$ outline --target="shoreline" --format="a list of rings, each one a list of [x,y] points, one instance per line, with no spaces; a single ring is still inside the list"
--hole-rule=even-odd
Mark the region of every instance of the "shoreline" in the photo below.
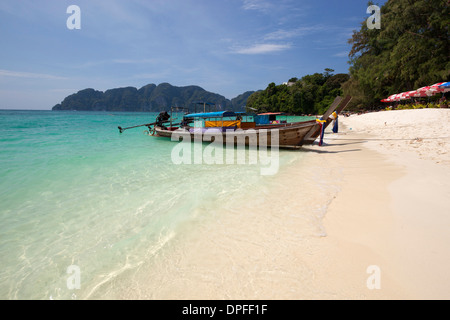
[[[304,148],[298,159],[254,190],[242,195],[232,203],[222,204],[208,216],[183,227],[191,232],[184,232],[152,262],[145,263],[122,279],[116,279],[110,288],[94,294],[94,298],[133,299],[176,299],[298,300],[321,299],[325,300],[432,299],[448,299],[450,280],[447,270],[450,265],[448,256],[450,219],[447,204],[450,176],[445,154],[437,152],[429,159],[419,152],[448,142],[438,140],[415,149],[414,138],[398,138],[399,132],[408,131],[400,125],[395,126],[395,137],[387,129],[384,119],[399,115],[388,112],[375,116],[380,118],[375,124],[360,116],[344,117],[339,134],[326,133],[323,148],[315,144]],[[442,118],[442,111],[426,111],[430,123]],[[423,119],[425,114],[416,112],[409,115]],[[421,133],[434,128],[417,128]],[[127,288],[119,292],[114,291],[114,287]],[[414,123],[414,118],[404,121]]]
[[[402,176],[402,171],[378,153],[365,147],[362,137],[352,135],[349,141],[342,140],[330,142],[325,147],[329,153],[322,155],[326,158],[324,166],[333,166],[339,169],[344,177],[340,185],[340,191],[330,204],[323,220],[323,224],[327,234],[317,245],[319,252],[315,257],[311,257],[311,262],[319,268],[318,279],[329,290],[336,292],[336,299],[404,299],[412,298],[399,281],[400,271],[397,264],[393,263],[392,258],[396,253],[392,246],[395,232],[393,227],[394,221],[394,216],[389,207],[390,194],[387,189],[391,183]],[[374,266],[380,269],[381,289],[370,289],[367,284],[371,275],[368,271]],[[310,149],[320,148],[314,146]]]

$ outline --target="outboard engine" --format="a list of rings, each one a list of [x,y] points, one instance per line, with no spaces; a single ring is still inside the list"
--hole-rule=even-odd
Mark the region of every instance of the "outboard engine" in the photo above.
[[[194,121],[190,118],[183,117],[183,118],[180,124],[180,128],[184,128],[190,126],[188,125]]]
[[[166,112],[168,111],[160,112],[156,119],[156,125],[160,127],[165,128],[164,123],[166,121],[170,119],[170,115]]]

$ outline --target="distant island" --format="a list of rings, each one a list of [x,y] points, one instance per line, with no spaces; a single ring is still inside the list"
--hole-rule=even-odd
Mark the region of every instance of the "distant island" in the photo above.
[[[194,103],[201,101],[213,103],[218,107],[224,110],[241,111],[245,110],[246,102],[248,98],[254,91],[248,91],[230,100],[221,95],[207,91],[199,86],[188,86],[180,87],[174,86],[168,83],[162,83],[158,85],[149,84],[139,89],[132,87],[116,88],[107,90],[104,92],[89,88],[77,92],[68,96],[60,103],[54,106],[51,110],[104,111],[147,112],[157,112],[168,110],[173,106],[184,107],[190,107]]]

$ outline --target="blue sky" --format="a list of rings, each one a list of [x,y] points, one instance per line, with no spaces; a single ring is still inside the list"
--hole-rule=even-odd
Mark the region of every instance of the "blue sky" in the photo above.
[[[354,30],[359,30],[361,23],[367,19],[367,1],[355,0],[346,1],[266,0],[72,0],[49,1],[44,0],[1,0],[0,8],[0,109],[50,109],[68,95],[88,87],[103,91],[111,88],[131,86],[139,88],[150,83],[159,84],[165,82],[178,86],[197,85],[231,99],[246,91],[264,89],[272,82],[279,84],[288,80],[332,68],[337,73],[348,73],[348,54],[350,46],[347,42]],[[81,11],[81,29],[68,30],[66,22],[71,15],[66,9],[71,5],[77,5]],[[374,2],[381,5],[386,1]]]

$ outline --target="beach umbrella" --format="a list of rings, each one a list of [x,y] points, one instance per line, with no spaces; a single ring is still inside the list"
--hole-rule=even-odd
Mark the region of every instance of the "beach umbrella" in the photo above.
[[[446,82],[442,84],[438,87],[444,90],[443,91],[443,92],[447,92],[450,91],[450,82]]]
[[[409,92],[404,92],[400,94],[401,101],[402,100],[411,99],[411,94],[415,93],[415,91],[407,91]]]
[[[401,92],[400,94],[396,94],[394,98],[394,101],[400,101],[401,99]]]
[[[427,94],[432,95],[434,95],[438,93],[444,92],[444,90],[439,87],[439,86],[443,84],[445,82],[439,82],[441,83],[437,83],[431,86],[430,87],[427,91]]]
[[[411,91],[410,96],[411,97],[415,98],[422,97],[428,97],[428,96],[425,91],[421,91],[415,90],[416,91]]]
[[[396,94],[389,96],[387,99],[391,102],[395,101]]]
[[[414,96],[412,95],[416,93],[416,90],[411,90],[413,91],[408,91],[407,93],[410,99]]]
[[[430,86],[426,86],[421,88],[420,88],[416,90],[417,92],[422,94],[424,93],[428,96],[434,95],[428,92],[428,89],[429,91],[431,87]]]

